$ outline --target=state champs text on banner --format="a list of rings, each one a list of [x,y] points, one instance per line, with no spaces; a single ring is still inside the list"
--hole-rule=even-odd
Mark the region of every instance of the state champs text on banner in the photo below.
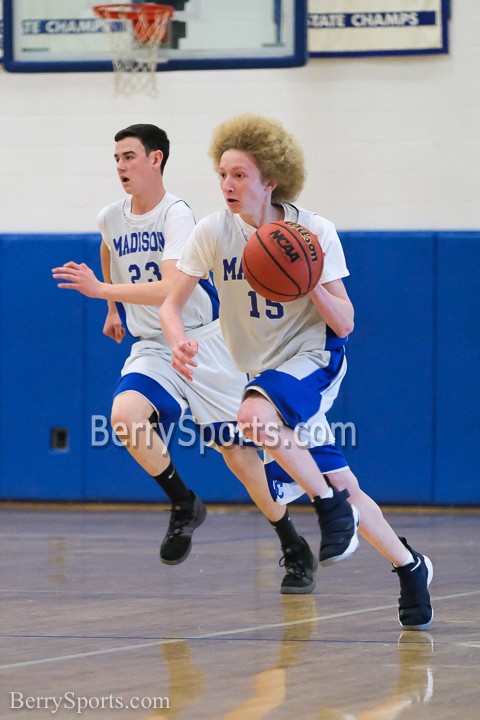
[[[409,54],[448,53],[447,26],[449,15],[449,0],[308,0],[308,40],[309,54],[314,57],[335,56],[383,55]]]

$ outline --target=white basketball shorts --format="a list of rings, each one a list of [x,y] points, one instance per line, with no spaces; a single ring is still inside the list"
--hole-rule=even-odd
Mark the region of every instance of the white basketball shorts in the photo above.
[[[245,444],[251,444],[238,434],[236,417],[248,377],[237,369],[227,349],[220,328],[219,319],[206,325],[187,332],[187,337],[198,340],[198,352],[194,359],[199,365],[193,369],[193,381],[188,381],[171,367],[171,352],[168,346],[149,340],[140,340],[134,344],[121,372],[121,377],[113,396],[129,391],[138,392],[149,401],[166,431],[172,423],[176,424],[189,408],[195,424],[201,427],[203,440],[210,445],[223,445],[241,441]]]

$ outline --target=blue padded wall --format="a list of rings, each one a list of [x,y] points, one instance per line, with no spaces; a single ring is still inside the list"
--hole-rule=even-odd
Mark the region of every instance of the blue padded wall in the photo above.
[[[83,414],[83,303],[71,293],[62,298],[51,278],[51,268],[60,263],[76,249],[83,247],[83,240],[77,236],[50,236],[4,236],[2,240],[2,287],[1,384],[0,488],[2,497],[24,499],[68,499],[81,497],[82,489],[83,457],[82,440],[77,423]],[[50,448],[50,433],[52,428],[71,428],[68,449],[55,451]]]
[[[433,401],[432,354],[434,331],[433,304],[433,273],[434,253],[431,233],[381,232],[342,233],[342,239],[351,276],[345,283],[355,308],[355,327],[347,346],[348,370],[344,383],[346,421],[354,422],[357,432],[357,446],[346,451],[347,458],[363,489],[381,502],[429,502],[432,497],[432,444],[433,434],[432,413]]]
[[[442,504],[480,504],[480,482],[476,468],[476,456],[480,435],[479,383],[480,379],[480,238],[477,232],[439,234],[437,240],[436,273],[435,332],[436,336],[435,373],[436,388],[434,413],[435,421],[435,441],[434,450],[436,483],[433,501]]]
[[[349,369],[340,394],[330,415],[331,422],[353,423],[357,438],[348,432],[345,453],[363,488],[380,503],[480,505],[480,486],[474,461],[480,427],[477,399],[480,379],[480,315],[478,311],[480,240],[479,232],[431,232],[341,232],[351,276],[345,282],[356,308],[356,326],[347,346]],[[0,368],[1,437],[0,442],[0,499],[149,502],[166,498],[123,448],[116,447],[110,437],[106,447],[92,447],[92,415],[109,417],[112,393],[131,341],[126,338],[120,346],[102,334],[106,303],[84,298],[74,291],[59,290],[51,277],[51,268],[70,259],[85,261],[99,273],[99,235],[0,235],[0,269],[2,285]],[[192,448],[181,448],[178,433],[170,446],[176,465],[194,489],[210,502],[247,502],[246,490],[227,469],[220,455],[211,449],[201,456],[198,443]],[[69,444],[66,449],[51,449],[51,428],[68,429]]]

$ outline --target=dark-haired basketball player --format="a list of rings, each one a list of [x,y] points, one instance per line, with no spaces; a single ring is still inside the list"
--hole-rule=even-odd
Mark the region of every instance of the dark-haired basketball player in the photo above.
[[[346,369],[345,345],[348,334],[353,330],[354,311],[342,280],[348,273],[340,241],[332,223],[313,212],[306,211],[292,204],[302,189],[305,176],[303,154],[297,142],[277,121],[254,115],[241,115],[221,124],[214,133],[210,150],[227,208],[202,219],[191,234],[178,265],[177,277],[160,311],[161,324],[173,351],[173,366],[188,379],[194,379],[201,366],[197,342],[186,337],[181,312],[200,279],[212,271],[220,300],[220,320],[224,336],[238,368],[250,375],[238,416],[241,431],[268,452],[266,470],[272,495],[283,504],[307,492],[318,515],[321,532],[320,563],[326,566],[339,559],[338,547],[343,544],[345,557],[356,548],[355,527],[359,508],[362,535],[391,562],[400,580],[399,619],[404,628],[419,630],[430,628],[433,617],[428,588],[432,575],[432,562],[401,540],[386,521],[378,505],[361,490],[329,428],[325,415],[336,397]],[[256,294],[244,279],[240,263],[246,240],[260,225],[281,220],[298,222],[317,235],[326,257],[320,282],[308,296],[285,304],[265,300]]]

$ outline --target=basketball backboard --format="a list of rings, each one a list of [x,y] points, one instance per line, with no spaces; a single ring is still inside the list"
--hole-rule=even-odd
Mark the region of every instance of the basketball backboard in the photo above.
[[[183,70],[226,68],[277,67],[297,66],[305,64],[307,59],[307,0],[175,0],[169,2],[176,9],[165,44],[161,51],[162,59],[158,66],[158,70]],[[102,23],[92,9],[100,0],[4,0],[4,63],[7,70],[17,72],[56,72],[107,71],[112,69],[111,54]]]

